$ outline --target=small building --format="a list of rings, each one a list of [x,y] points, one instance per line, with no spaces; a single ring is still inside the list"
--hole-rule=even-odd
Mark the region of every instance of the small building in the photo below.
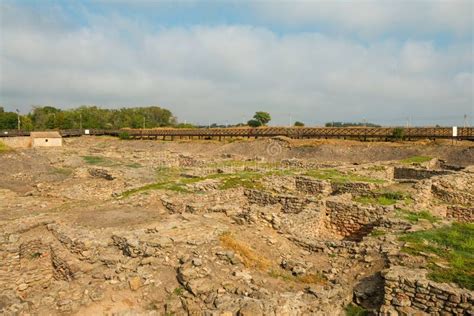
[[[31,146],[34,147],[55,147],[62,146],[62,136],[56,131],[50,131],[46,132],[31,132],[30,134],[31,142]]]

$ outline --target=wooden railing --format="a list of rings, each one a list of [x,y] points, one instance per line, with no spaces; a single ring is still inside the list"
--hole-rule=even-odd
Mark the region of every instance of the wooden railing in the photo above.
[[[126,133],[132,138],[153,138],[196,137],[200,138],[223,137],[265,137],[284,136],[292,138],[344,138],[367,139],[388,139],[393,138],[395,128],[389,127],[383,127],[379,128],[371,127],[294,127],[290,128],[286,127],[264,127],[260,128],[203,128],[181,129],[172,128],[140,129],[104,130],[99,129],[81,130],[77,129],[73,130],[60,130],[62,137],[71,137],[85,135],[101,135],[118,136],[122,133]],[[430,127],[415,127],[411,128],[403,128],[403,139],[413,139],[428,138],[432,139],[443,138],[452,138],[453,134],[452,128]],[[474,128],[470,127],[459,127],[457,130],[457,139],[465,139],[474,140]],[[29,132],[25,131],[9,130],[0,131],[0,137],[23,136],[28,136]]]

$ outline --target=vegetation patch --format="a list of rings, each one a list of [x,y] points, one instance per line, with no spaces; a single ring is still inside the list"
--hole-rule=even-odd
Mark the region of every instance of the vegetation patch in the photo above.
[[[13,150],[11,148],[2,142],[0,140],[0,153],[9,151]]]
[[[453,282],[461,286],[470,290],[474,290],[474,223],[453,223],[452,225],[430,230],[420,231],[405,234],[400,237],[401,241],[407,242],[401,251],[415,255],[424,255],[427,259],[429,272],[428,277],[433,280],[439,282]],[[434,254],[434,256],[426,256],[426,254]]]
[[[393,205],[399,201],[403,201],[407,204],[411,204],[412,200],[410,196],[405,193],[398,191],[389,191],[383,192],[378,193],[374,196],[360,196],[355,198],[354,200],[365,205],[374,205],[374,204],[386,206]]]
[[[305,173],[305,175],[322,180],[328,180],[332,182],[341,183],[359,182],[380,183],[384,183],[386,180],[372,178],[355,174],[350,172],[344,173],[338,170],[334,169],[317,169],[313,170],[310,170]]]
[[[375,237],[383,236],[386,235],[386,231],[378,229],[375,229],[371,231],[370,236]]]
[[[82,156],[83,160],[88,164],[95,165],[110,165],[111,163],[111,161],[110,161],[105,158],[101,156]]]
[[[364,316],[369,315],[369,312],[365,309],[364,308],[354,304],[351,303],[345,307],[345,315],[348,316]]]
[[[203,178],[184,178],[180,177],[182,170],[179,168],[171,168],[165,167],[157,169],[157,182],[123,192],[120,197],[127,197],[133,194],[150,190],[167,190],[186,193],[190,191],[186,188],[186,184],[188,184],[200,181]]]
[[[411,157],[401,160],[401,163],[406,164],[419,164],[427,162],[433,159],[432,157],[426,156],[415,156]]]
[[[266,258],[258,254],[245,243],[236,239],[231,233],[225,232],[219,236],[221,245],[225,248],[232,250],[238,254],[242,259],[243,264],[248,268],[255,268],[259,270],[267,270],[271,266],[271,262]]]
[[[428,211],[424,211],[416,212],[402,209],[397,211],[397,215],[402,218],[407,220],[412,223],[416,223],[420,220],[426,220],[430,222],[430,223],[434,223],[439,221],[439,218],[433,215],[429,212]]]
[[[173,290],[173,294],[177,296],[182,296],[184,292],[184,289],[181,287],[177,287]]]
[[[130,138],[130,134],[128,132],[124,131],[123,131],[119,133],[118,136],[120,139],[125,140],[129,140]]]
[[[55,174],[68,176],[72,174],[73,170],[69,168],[66,168],[54,167],[51,172],[51,173]]]
[[[322,274],[316,273],[310,273],[296,276],[287,271],[283,271],[280,269],[276,270],[273,270],[269,271],[269,276],[276,278],[281,279],[285,281],[292,282],[307,284],[325,284],[326,280]]]

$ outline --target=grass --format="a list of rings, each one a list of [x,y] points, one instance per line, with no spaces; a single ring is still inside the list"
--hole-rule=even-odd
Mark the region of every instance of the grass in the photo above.
[[[383,236],[386,235],[386,231],[375,229],[371,231],[370,236],[375,237]]]
[[[415,212],[402,209],[397,211],[397,215],[402,218],[407,220],[411,223],[416,223],[420,220],[426,220],[430,222],[430,223],[434,223],[439,221],[439,218],[431,214],[430,212],[426,211]]]
[[[344,173],[338,170],[334,169],[317,169],[311,170],[306,172],[305,175],[318,179],[323,180],[328,180],[332,182],[340,183],[359,182],[380,183],[384,183],[386,180],[372,178],[363,176],[348,172]]]
[[[5,152],[11,151],[12,149],[8,146],[2,142],[0,140],[0,153]]]
[[[401,160],[401,163],[406,164],[419,164],[430,161],[432,158],[433,157],[425,156],[415,156],[411,157]]]
[[[470,290],[474,290],[474,223],[453,223],[452,225],[430,230],[420,231],[405,234],[400,237],[401,241],[407,242],[401,251],[415,255],[420,255],[428,253],[436,255],[427,257],[429,273],[428,277],[433,280],[439,282],[452,282]]]
[[[82,156],[83,160],[88,164],[93,165],[107,166],[111,166],[114,165],[114,162],[101,156]]]
[[[386,167],[385,166],[373,165],[375,166],[371,166],[367,168],[368,170],[373,171],[385,171],[386,169]]]
[[[151,190],[168,190],[178,192],[187,193],[191,192],[187,189],[186,185],[209,179],[221,180],[217,188],[221,190],[225,190],[240,187],[251,189],[262,189],[263,187],[260,181],[264,176],[279,174],[282,175],[287,171],[281,170],[269,171],[264,173],[253,171],[243,171],[231,174],[221,173],[211,174],[204,177],[188,178],[184,178],[180,176],[182,170],[178,168],[160,168],[157,172],[157,182],[123,192],[121,197],[126,197],[136,193]]]
[[[68,176],[72,174],[73,170],[68,168],[62,168],[56,167],[52,169],[51,173],[55,174]]]
[[[368,311],[362,307],[350,303],[350,304],[345,307],[345,315],[348,316],[364,316],[369,315]]]
[[[360,196],[355,198],[354,201],[361,203],[365,205],[371,205],[376,204],[380,205],[387,206],[395,204],[399,201],[404,201],[408,204],[411,204],[412,200],[408,195],[402,192],[398,191],[387,191],[385,192],[381,192],[374,196]]]
[[[182,296],[184,292],[184,289],[182,287],[178,287],[173,290],[173,294],[177,296]]]
[[[40,257],[41,257],[42,254],[39,252],[35,252],[30,255],[30,259],[36,259]]]
[[[242,259],[243,264],[248,268],[255,268],[259,270],[265,271],[271,266],[271,262],[266,258],[262,256],[252,249],[245,243],[236,239],[231,233],[227,232],[221,234],[219,238],[221,244],[224,248],[232,250],[239,255]]]

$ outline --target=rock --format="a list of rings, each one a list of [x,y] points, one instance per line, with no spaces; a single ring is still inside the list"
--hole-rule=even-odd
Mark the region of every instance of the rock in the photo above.
[[[23,291],[27,289],[28,288],[28,284],[24,283],[23,283],[19,285],[17,289],[20,291]]]
[[[136,291],[142,286],[142,282],[140,278],[141,277],[136,276],[129,279],[129,286],[132,291]]]
[[[244,304],[237,314],[240,316],[256,316],[263,315],[263,312],[261,307],[259,303],[255,301],[249,301],[245,303]]]
[[[192,261],[193,265],[198,267],[202,265],[202,260],[198,258],[194,258]]]

